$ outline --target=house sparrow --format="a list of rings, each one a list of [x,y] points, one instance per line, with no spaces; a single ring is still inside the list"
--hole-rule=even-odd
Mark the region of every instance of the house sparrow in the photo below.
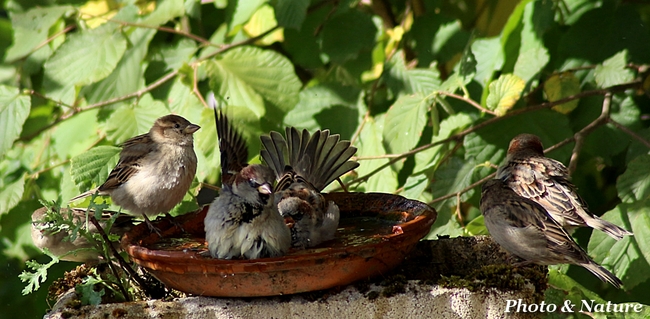
[[[167,115],[156,120],[153,126],[148,133],[134,137],[124,142],[118,163],[101,186],[74,197],[71,201],[89,196],[96,192],[100,195],[110,195],[114,203],[120,206],[132,214],[142,214],[150,230],[157,231],[148,219],[148,215],[166,214],[181,201],[189,189],[196,172],[197,160],[193,147],[193,134],[201,127],[191,123],[184,118],[176,115]]]
[[[271,169],[263,165],[255,164],[247,165],[248,153],[247,148],[241,135],[231,127],[225,115],[215,110],[215,116],[221,157],[222,177],[222,188],[218,197],[214,200],[207,213],[205,220],[205,229],[209,252],[212,257],[224,259],[239,258],[253,259],[269,257],[278,257],[284,255],[289,250],[291,243],[291,235],[273,200],[272,184],[276,176]]]
[[[261,155],[265,162],[268,163],[278,177],[278,182],[274,190],[276,203],[279,211],[291,229],[292,237],[292,246],[298,248],[306,248],[315,246],[325,241],[333,239],[339,222],[339,207],[332,201],[327,202],[321,194],[322,190],[335,179],[359,166],[358,162],[349,161],[350,157],[356,152],[356,148],[351,146],[349,141],[339,141],[339,135],[330,135],[329,130],[317,131],[311,136],[307,130],[303,130],[301,135],[296,128],[286,128],[286,140],[279,132],[270,132],[270,136],[261,136],[262,147]]]
[[[613,274],[593,261],[587,254],[572,238],[564,229],[542,206],[531,200],[518,195],[500,179],[492,179],[483,184],[480,205],[480,209],[484,217],[485,224],[493,239],[508,252],[525,260],[520,265],[531,263],[543,265],[549,265],[566,263],[582,266],[588,270],[601,280],[607,282],[620,289],[622,282]]]
[[[561,162],[545,157],[540,139],[536,136],[531,134],[521,134],[512,139],[509,146],[505,163],[497,169],[497,178],[502,180],[519,195],[532,200],[541,205],[557,222],[568,230],[578,227],[591,227],[604,232],[618,241],[626,235],[632,235],[632,233],[620,227],[602,219],[589,212],[587,205],[577,193],[575,186],[570,182],[567,169]]]
[[[34,212],[32,215],[31,238],[35,246],[41,249],[47,248],[52,253],[57,256],[62,260],[86,263],[98,263],[100,255],[95,245],[89,242],[85,236],[77,236],[73,241],[64,238],[70,236],[70,229],[52,229],[53,221],[47,220],[47,214],[48,208],[42,207]],[[90,233],[97,233],[99,230],[91,223],[86,220],[86,211],[81,209],[62,209],[57,213],[62,215],[64,219],[69,220],[76,225],[84,224],[83,229]],[[119,214],[111,226],[109,233],[121,236],[133,227],[133,217],[125,214]],[[104,212],[99,222],[102,227],[106,227],[109,220],[113,217],[111,212]],[[119,242],[112,242],[113,246],[119,250],[120,248]]]

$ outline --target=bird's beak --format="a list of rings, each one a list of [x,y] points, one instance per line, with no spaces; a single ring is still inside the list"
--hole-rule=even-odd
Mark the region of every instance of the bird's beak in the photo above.
[[[200,126],[194,124],[190,124],[184,129],[184,133],[188,134],[192,134],[201,128]]]
[[[261,185],[257,188],[257,189],[259,193],[264,194],[271,194],[272,192],[272,188],[270,184],[269,183],[265,183]]]

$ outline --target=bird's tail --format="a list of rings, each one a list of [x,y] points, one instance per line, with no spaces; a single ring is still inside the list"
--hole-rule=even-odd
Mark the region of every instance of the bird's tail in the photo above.
[[[597,229],[605,233],[611,237],[617,240],[621,239],[625,236],[633,235],[633,233],[618,226],[614,224],[594,216],[594,218],[587,219],[586,222],[587,225],[595,229]]]
[[[69,202],[73,202],[83,198],[88,197],[92,195],[97,192],[99,188],[94,188],[94,189],[87,191],[74,197],[69,200]]]
[[[261,136],[263,149],[260,155],[275,172],[277,176],[282,176],[287,165],[291,167],[300,175],[317,189],[321,191],[330,183],[337,178],[359,166],[357,162],[349,160],[357,150],[349,141],[341,141],[338,134],[331,135],[329,130],[317,131],[311,136],[307,130],[300,132],[295,127],[288,127],[285,132],[286,140],[280,133],[271,132],[269,136]]]
[[[620,289],[623,284],[622,281],[609,271],[596,263],[590,260],[589,263],[580,264],[601,280],[609,283],[618,289]]]

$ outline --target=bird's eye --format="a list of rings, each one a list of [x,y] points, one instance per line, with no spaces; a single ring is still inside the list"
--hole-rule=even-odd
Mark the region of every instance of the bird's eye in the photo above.
[[[178,128],[177,129],[181,127],[182,126],[178,123],[175,123],[174,128]]]
[[[261,185],[254,180],[248,180],[248,184],[253,188],[256,188],[260,186]]]

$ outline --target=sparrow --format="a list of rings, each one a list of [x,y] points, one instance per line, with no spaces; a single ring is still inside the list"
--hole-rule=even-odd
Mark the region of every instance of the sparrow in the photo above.
[[[514,192],[539,204],[551,215],[553,219],[569,231],[576,227],[590,227],[604,232],[618,241],[627,235],[632,235],[631,232],[600,218],[589,211],[586,202],[577,194],[577,188],[571,183],[567,168],[560,162],[544,156],[543,147],[539,138],[531,134],[520,134],[512,139],[509,146],[505,163],[497,169],[497,178],[503,180]]]
[[[358,162],[348,161],[357,150],[349,141],[341,141],[338,134],[330,135],[330,130],[316,131],[311,137],[307,129],[300,133],[294,126],[285,130],[286,140],[280,133],[272,131],[269,135],[261,137],[262,146],[261,157],[275,171],[278,181],[274,190],[275,196],[274,200],[280,213],[291,230],[292,240],[292,247],[302,249],[315,246],[325,241],[333,239],[337,230],[340,216],[339,207],[332,201],[326,201],[321,193],[324,188],[337,178],[359,166]]]
[[[97,193],[103,196],[110,195],[113,202],[132,214],[141,214],[150,230],[158,232],[147,216],[164,213],[169,216],[168,212],[181,201],[189,189],[196,173],[197,163],[197,158],[193,148],[193,135],[200,127],[177,115],[168,115],[157,119],[148,133],[131,138],[122,144],[119,161],[106,180],[101,186],[72,198],[71,202]]]
[[[215,115],[220,153],[222,188],[218,197],[213,201],[204,220],[205,224],[206,239],[210,255],[215,258],[226,259],[238,258],[253,259],[272,257],[279,257],[287,253],[291,245],[291,234],[279,212],[274,202],[272,184],[275,179],[275,174],[269,167],[258,164],[247,165],[248,151],[242,135],[231,127],[227,118],[220,110],[218,115],[215,108]]]
[[[64,228],[54,229],[54,222],[47,217],[48,207],[43,207],[32,213],[31,237],[35,246],[41,249],[47,248],[52,253],[57,256],[62,260],[94,264],[98,263],[101,256],[95,244],[89,242],[85,236],[78,236],[71,241],[69,225],[65,224]],[[65,220],[69,220],[75,225],[83,225],[82,228],[89,233],[98,233],[99,231],[93,224],[87,221],[86,210],[82,209],[61,209],[55,212],[62,215]],[[120,237],[134,226],[134,220],[133,216],[123,214],[119,214],[111,226],[109,233]],[[117,213],[105,211],[99,220],[100,225],[105,228],[109,220]],[[112,242],[113,245],[119,252],[120,248],[119,242]]]
[[[610,272],[593,261],[587,254],[572,238],[566,231],[542,206],[531,200],[518,195],[503,181],[499,179],[492,179],[483,184],[480,205],[480,209],[484,217],[485,224],[493,239],[508,252],[523,259],[517,266],[533,263],[543,265],[550,265],[567,263],[582,266],[592,273],[601,280],[607,282],[620,289],[622,285],[622,281]]]

